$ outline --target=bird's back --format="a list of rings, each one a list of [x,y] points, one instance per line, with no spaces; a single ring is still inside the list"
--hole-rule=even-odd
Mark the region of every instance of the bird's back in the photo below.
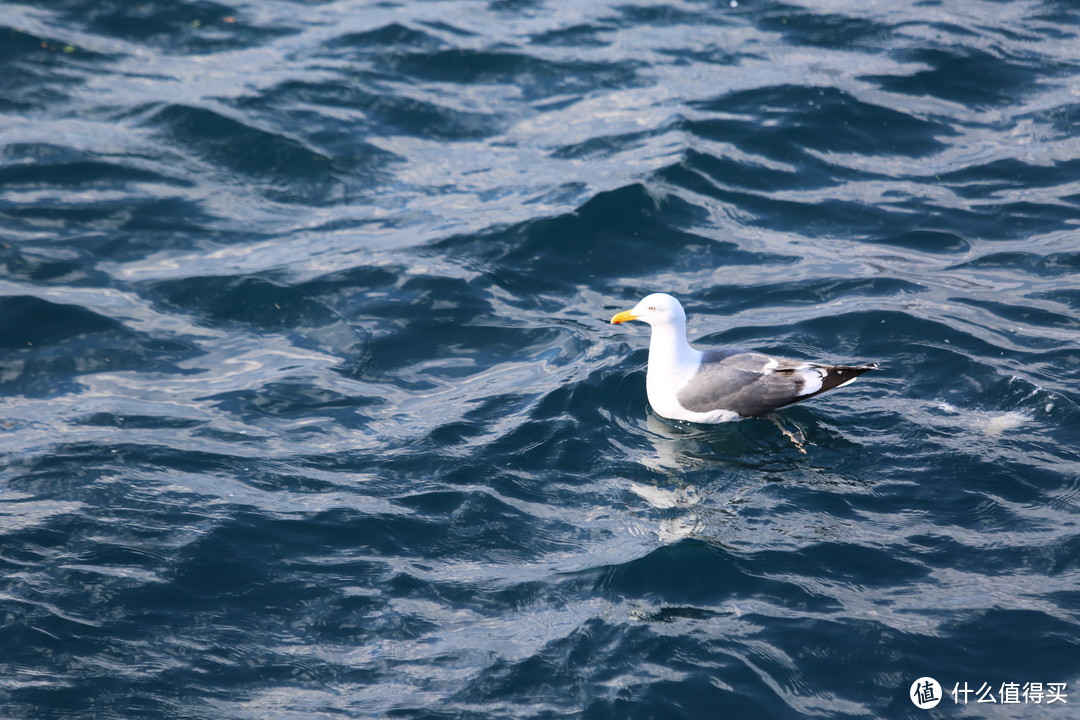
[[[705,351],[698,373],[678,392],[677,398],[680,405],[692,412],[709,412],[719,409],[729,410],[743,417],[763,415],[778,408],[804,400],[850,382],[863,373],[875,368],[876,364],[857,366],[836,366],[802,362],[773,357],[761,353],[731,349]]]

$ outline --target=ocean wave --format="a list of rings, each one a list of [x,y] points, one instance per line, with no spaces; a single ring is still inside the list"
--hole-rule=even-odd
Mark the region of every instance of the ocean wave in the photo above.
[[[1062,3],[947,2],[906,7],[843,3],[417,3],[95,3],[70,0],[9,8],[0,31],[0,352],[0,569],[0,702],[12,716],[286,718],[322,715],[420,717],[893,717],[919,712],[905,697],[912,680],[1072,683],[1076,676],[1078,361],[1077,107],[1077,13]],[[693,343],[743,346],[804,359],[881,363],[856,384],[767,418],[707,427],[665,421],[650,410],[645,392],[648,328],[607,322],[650,291],[673,292],[686,304]]]

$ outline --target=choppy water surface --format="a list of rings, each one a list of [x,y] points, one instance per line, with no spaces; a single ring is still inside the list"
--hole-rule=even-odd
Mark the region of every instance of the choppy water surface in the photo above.
[[[530,1],[364,2],[44,0],[0,5],[0,714],[14,718],[682,718],[1073,717],[1080,700],[1080,140],[1080,11],[1063,2],[624,2]],[[655,289],[677,294],[689,308],[692,339],[816,359],[883,364],[853,386],[782,413],[808,440],[804,456],[769,422],[753,420],[711,428],[673,426],[648,413],[643,385],[647,327],[608,326],[607,319]],[[1064,682],[1069,703],[957,704],[953,687]],[[912,681],[934,676],[947,696],[929,715],[907,698]]]

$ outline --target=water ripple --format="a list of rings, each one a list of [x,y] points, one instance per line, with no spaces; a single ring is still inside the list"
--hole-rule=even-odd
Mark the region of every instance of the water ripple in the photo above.
[[[899,7],[845,2],[618,3],[528,2],[112,3],[60,0],[7,7],[0,23],[0,403],[0,568],[0,702],[12,717],[623,717],[906,717],[919,711],[904,697],[912,681],[1076,683],[1077,611],[1080,244],[1076,87],[1080,17],[1067,3],[959,0]],[[764,419],[706,428],[666,422],[649,411],[644,389],[647,331],[606,321],[655,289],[684,299],[694,342],[748,346],[797,357],[882,363],[854,386],[782,412],[782,422],[806,438],[806,455]]]

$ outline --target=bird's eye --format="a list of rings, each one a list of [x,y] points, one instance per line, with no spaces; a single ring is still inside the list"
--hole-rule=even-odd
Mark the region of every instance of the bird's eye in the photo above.
[[[654,306],[649,306],[648,309],[650,311],[656,311],[656,307]]]

